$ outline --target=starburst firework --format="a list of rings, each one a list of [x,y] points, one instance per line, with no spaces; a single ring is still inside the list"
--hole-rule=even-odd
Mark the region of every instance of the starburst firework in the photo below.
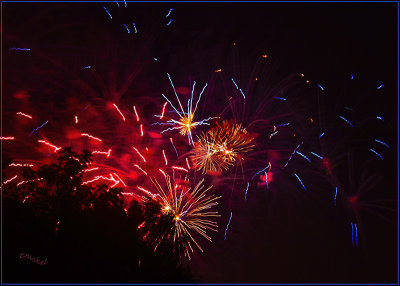
[[[165,98],[179,118],[178,120],[172,118],[165,122],[155,124],[162,125],[172,126],[164,130],[161,133],[174,130],[179,130],[179,133],[184,136],[188,136],[189,145],[193,145],[193,141],[192,130],[196,127],[202,125],[210,125],[209,121],[219,117],[211,117],[198,121],[194,121],[195,114],[197,110],[198,104],[207,85],[205,85],[200,93],[195,105],[193,106],[193,95],[196,83],[194,82],[191,93],[191,97],[188,101],[187,106],[187,110],[185,111],[179,98],[169,74],[167,74],[175,95],[181,111],[178,110],[164,94],[162,96]],[[160,119],[164,116],[158,116]]]
[[[192,188],[188,179],[186,178],[179,183],[172,181],[169,175],[165,175],[165,186],[162,186],[156,179],[151,179],[158,192],[156,199],[161,205],[163,214],[172,215],[174,223],[172,229],[172,234],[166,237],[171,237],[178,252],[182,252],[190,259],[190,251],[193,252],[192,242],[196,245],[199,250],[204,251],[195,239],[196,233],[210,241],[211,237],[207,234],[207,230],[217,231],[218,225],[212,218],[219,217],[219,212],[209,211],[212,207],[218,204],[217,200],[221,197],[210,194],[211,186],[205,187],[203,178]]]
[[[212,171],[217,171],[226,170],[233,165],[238,159],[242,159],[244,154],[252,150],[252,148],[255,146],[251,144],[255,137],[250,134],[239,124],[234,124],[224,121],[221,125],[217,124],[217,126],[211,129],[207,133],[203,133],[198,139],[192,152],[192,156],[191,157],[197,168],[204,173]]]

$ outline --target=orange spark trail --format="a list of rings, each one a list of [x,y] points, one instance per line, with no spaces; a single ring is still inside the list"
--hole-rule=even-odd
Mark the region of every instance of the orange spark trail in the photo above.
[[[16,138],[12,137],[0,137],[1,140],[13,140]]]

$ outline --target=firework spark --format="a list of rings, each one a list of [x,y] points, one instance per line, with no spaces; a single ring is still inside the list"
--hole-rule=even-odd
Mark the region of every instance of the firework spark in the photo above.
[[[32,116],[29,115],[21,112],[18,112],[15,114],[20,115],[26,117],[30,119],[32,119]]]
[[[217,127],[211,129],[206,133],[201,135],[195,145],[194,149],[193,149],[191,158],[198,170],[200,170],[204,173],[211,171],[217,171],[226,170],[234,164],[238,159],[242,158],[242,155],[252,150],[253,146],[251,144],[254,139],[254,137],[247,132],[240,124],[232,124],[226,121],[224,121],[222,125],[217,124]]]
[[[42,140],[38,140],[39,143],[42,143],[50,147],[54,148],[54,152],[60,151],[59,150],[63,147],[59,147],[52,144],[46,141]]]
[[[193,109],[193,95],[196,82],[194,82],[191,93],[191,97],[188,101],[187,106],[187,110],[185,111],[171,79],[170,75],[167,73],[170,82],[179,105],[181,112],[175,107],[167,97],[163,93],[162,95],[164,98],[170,105],[179,118],[178,120],[172,118],[165,122],[155,124],[161,125],[172,126],[166,129],[161,132],[161,134],[165,132],[175,130],[179,130],[180,134],[184,136],[188,136],[189,144],[193,146],[193,141],[192,130],[198,126],[205,125],[210,125],[209,121],[219,117],[211,117],[198,121],[194,121],[195,114],[197,110],[198,104],[207,85],[205,85],[200,93],[195,105]],[[164,114],[164,111],[162,115],[156,117],[162,118]]]
[[[172,228],[173,233],[172,238],[177,252],[183,250],[183,254],[190,259],[190,254],[189,249],[192,253],[194,251],[190,243],[194,243],[201,252],[203,250],[195,237],[194,232],[210,241],[211,237],[205,232],[208,230],[217,231],[218,224],[210,218],[220,217],[217,212],[207,211],[218,203],[219,197],[209,193],[212,186],[204,187],[204,179],[200,180],[192,189],[189,182],[186,178],[178,184],[172,181],[169,175],[165,175],[165,186],[161,186],[156,179],[151,179],[158,192],[157,199],[160,203],[164,214],[173,216],[174,224]]]

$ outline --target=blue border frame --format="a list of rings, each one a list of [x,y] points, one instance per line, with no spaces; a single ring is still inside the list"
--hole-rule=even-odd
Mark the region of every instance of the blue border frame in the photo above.
[[[125,2],[144,3],[397,3],[397,90],[397,174],[399,174],[399,75],[400,77],[399,68],[399,9],[400,5],[398,1],[334,1],[330,0],[326,1],[299,1],[295,0],[291,1],[242,1],[244,0],[232,1],[229,0],[225,1],[209,1],[211,0],[200,1],[196,0],[192,1],[162,1],[158,0],[142,1],[128,1]],[[0,281],[2,285],[400,285],[400,279],[399,281],[400,274],[398,269],[397,273],[397,283],[3,283],[3,257],[1,254],[1,271],[0,269],[1,276]],[[5,1],[1,0],[1,29],[3,26],[3,3],[36,3],[40,2],[59,3],[114,3],[114,1],[93,1],[83,0],[73,1],[69,0],[51,1],[35,1],[23,0],[13,1],[9,0]],[[1,31],[1,62],[0,73],[1,99],[0,109],[1,113],[0,126],[0,137],[2,137],[3,125],[2,117],[3,115],[3,65],[3,32]],[[399,175],[397,175],[397,270],[400,266],[399,261],[399,225],[400,221],[399,208]],[[3,180],[2,175],[2,167],[3,157],[2,140],[0,140],[1,160],[0,168],[1,172],[0,176],[2,185]],[[1,223],[1,253],[3,253],[3,224]],[[1,191],[1,222],[3,217],[3,196]]]

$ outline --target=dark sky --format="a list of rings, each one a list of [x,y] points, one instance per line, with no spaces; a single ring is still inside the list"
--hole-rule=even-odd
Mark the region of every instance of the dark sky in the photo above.
[[[140,92],[149,91],[149,97],[156,97],[168,83],[162,77],[168,72],[181,78],[188,77],[205,82],[220,67],[244,85],[247,81],[260,54],[268,54],[268,84],[275,85],[280,80],[291,75],[303,73],[313,84],[320,83],[327,90],[332,102],[346,98],[362,107],[366,114],[376,109],[386,116],[383,134],[392,150],[385,165],[377,167],[376,172],[385,173],[384,181],[373,190],[396,202],[395,165],[396,130],[397,68],[397,23],[398,3],[145,3],[129,3],[126,9],[118,8],[113,1],[109,3],[3,3],[3,57],[10,47],[30,47],[38,52],[42,58],[51,58],[70,71],[86,65],[97,65],[100,71],[114,70],[117,75],[139,70],[143,84],[133,88]],[[328,204],[315,195],[298,195],[284,190],[288,183],[269,193],[256,190],[247,203],[237,202],[227,240],[223,241],[223,233],[231,210],[226,202],[222,204],[220,230],[213,243],[206,246],[204,255],[196,255],[191,265],[196,276],[203,282],[267,283],[273,282],[396,282],[396,239],[397,229],[394,211],[385,212],[384,218],[360,212],[364,225],[364,233],[358,249],[353,249],[349,235],[349,216],[345,206],[334,212]],[[52,78],[33,73],[29,67],[25,73],[19,69],[26,61],[5,56],[3,110],[7,110],[7,105],[16,86],[33,80],[39,92]],[[151,60],[158,57],[160,69],[155,70],[144,65],[143,70],[134,66]],[[127,34],[122,24],[134,22],[138,29],[138,35]],[[171,26],[167,28],[164,15],[173,7]],[[383,92],[370,100],[371,96],[382,82],[385,86]],[[357,79],[356,87],[346,88],[351,74]],[[38,59],[30,61],[44,70],[48,67]],[[42,94],[32,101],[46,101],[48,96]],[[113,17],[111,21],[102,7],[107,7]],[[324,183],[313,188],[325,189]],[[123,61],[132,60],[132,66]],[[234,42],[238,48],[231,49]],[[262,100],[261,94],[255,100]]]

